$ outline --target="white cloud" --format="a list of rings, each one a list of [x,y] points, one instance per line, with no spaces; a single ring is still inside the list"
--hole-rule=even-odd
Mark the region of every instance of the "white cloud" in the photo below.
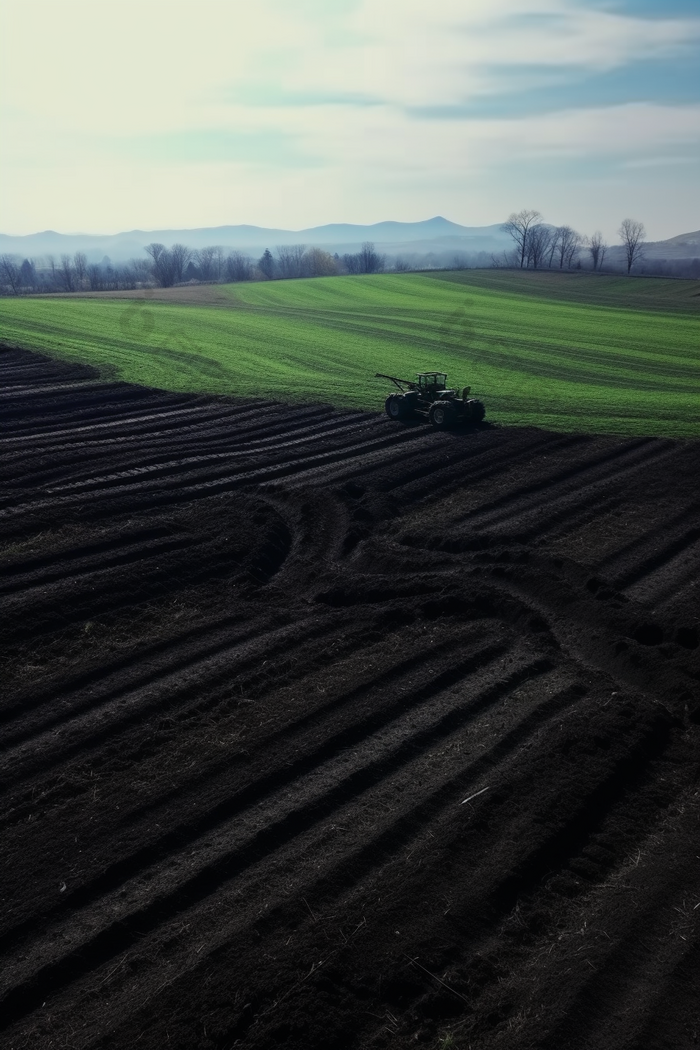
[[[700,141],[699,106],[664,106],[653,103],[569,109],[562,89],[555,113],[496,119],[476,116],[480,99],[565,69],[597,71],[621,68],[633,60],[677,54],[700,36],[700,19],[636,18],[580,0],[350,0],[317,3],[298,0],[199,0],[123,0],[114,6],[87,0],[36,0],[5,7],[0,59],[4,112],[0,142],[6,187],[0,226],[7,230],[48,225],[98,229],[140,223],[180,225],[185,211],[191,223],[228,221],[231,196],[250,205],[250,216],[237,206],[236,221],[315,222],[346,218],[354,186],[353,216],[388,208],[392,199],[421,214],[437,210],[432,201],[465,178],[494,180],[508,165],[564,158],[608,157],[629,165],[668,151],[682,157]],[[471,115],[458,119],[419,116],[423,108],[470,104]],[[171,163],[164,167],[164,145],[170,149]]]

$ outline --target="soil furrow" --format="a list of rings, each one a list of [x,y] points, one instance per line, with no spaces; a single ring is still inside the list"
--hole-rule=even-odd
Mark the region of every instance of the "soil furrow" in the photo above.
[[[513,1050],[558,1046],[658,1050],[689,1044],[700,1029],[697,885],[700,630],[697,619],[699,443],[688,441],[553,433],[497,426],[442,432],[362,412],[151,390],[110,382],[88,368],[6,348],[0,352],[0,589],[3,599],[2,901],[3,1036],[8,1049],[221,1050],[244,1044],[262,1050],[384,1050],[411,1045]]]

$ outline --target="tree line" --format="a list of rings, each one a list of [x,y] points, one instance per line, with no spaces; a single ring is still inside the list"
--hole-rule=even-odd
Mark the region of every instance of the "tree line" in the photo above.
[[[555,227],[544,223],[542,215],[536,210],[526,209],[516,213],[512,213],[501,228],[513,238],[515,249],[509,253],[505,252],[502,260],[494,259],[494,264],[536,269],[570,269],[581,265],[582,256],[588,256],[593,271],[602,270],[610,248],[600,231],[596,231],[589,237],[582,235],[568,225]],[[622,222],[618,231],[622,246],[627,273],[644,258],[645,227],[641,222],[626,217]]]
[[[89,263],[83,252],[20,261],[15,255],[0,255],[0,295],[15,295],[35,293],[124,290],[157,286],[166,288],[185,283],[253,281],[375,273],[390,269],[394,272],[440,269],[504,268],[576,270],[580,269],[631,273],[633,269],[673,276],[700,276],[700,259],[653,260],[644,266],[645,231],[642,222],[625,218],[618,229],[621,244],[609,247],[599,230],[587,238],[568,225],[551,226],[536,209],[512,213],[502,227],[513,239],[513,249],[498,256],[464,251],[405,253],[389,260],[366,241],[358,252],[341,255],[303,244],[277,246],[274,253],[267,248],[257,260],[241,252],[211,245],[196,250],[178,242],[170,247],[155,242],[145,246],[145,256],[114,267],[106,256],[101,263]]]
[[[146,259],[135,259],[115,268],[107,258],[100,264],[89,264],[84,253],[64,254],[57,260],[52,255],[40,260],[26,259],[21,263],[11,255],[0,256],[0,286],[6,294],[123,290],[145,285],[154,285],[164,288],[191,282],[215,283],[374,273],[384,270],[386,261],[371,242],[365,242],[359,252],[342,256],[302,244],[277,246],[274,254],[267,248],[257,261],[239,251],[226,252],[221,246],[208,246],[196,250],[178,242],[170,247],[155,242],[145,246]]]

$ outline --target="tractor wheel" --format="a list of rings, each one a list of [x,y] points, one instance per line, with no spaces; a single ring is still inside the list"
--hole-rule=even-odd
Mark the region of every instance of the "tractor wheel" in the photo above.
[[[441,403],[437,403],[432,405],[429,412],[429,420],[433,427],[437,429],[443,429],[452,425],[455,420],[455,413],[451,406]]]
[[[403,401],[403,397],[398,394],[392,394],[385,400],[385,410],[390,419],[397,421],[402,420],[405,416]]]
[[[467,402],[466,409],[467,407],[466,417],[469,422],[474,423],[479,423],[485,418],[485,407],[483,403],[476,399],[472,399]]]

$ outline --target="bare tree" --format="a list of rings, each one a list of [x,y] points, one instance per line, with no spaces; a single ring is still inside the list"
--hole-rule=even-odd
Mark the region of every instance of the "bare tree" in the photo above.
[[[588,239],[586,246],[591,258],[594,272],[602,268],[606,252],[608,247],[600,231],[595,231],[593,235]]]
[[[572,230],[569,240],[565,257],[565,266],[570,269],[573,268],[574,261],[579,255],[583,241],[581,234],[574,230]],[[580,259],[578,265],[580,269]]]
[[[215,279],[215,262],[216,248],[213,246],[205,246],[197,251],[196,256],[199,267],[202,280],[206,282],[211,281]]]
[[[360,267],[360,261],[359,254],[348,254],[343,254],[342,261],[345,270],[350,274],[357,274],[361,272]]]
[[[518,254],[520,268],[524,268],[527,254],[527,245],[529,233],[532,226],[541,222],[542,216],[537,210],[523,210],[518,213],[512,213],[502,227],[503,231],[509,234],[515,242]]]
[[[50,276],[49,278],[50,284],[55,290],[58,284],[57,270],[54,255],[50,254],[46,256],[46,263]]]
[[[11,255],[3,254],[0,258],[0,282],[6,287],[10,289],[12,294],[16,296],[20,293],[20,272],[19,268]]]
[[[579,233],[569,226],[558,227],[558,245],[559,269],[571,268],[574,257],[580,249],[582,239]]]
[[[173,273],[173,283],[182,282],[185,269],[192,256],[192,250],[187,246],[176,242],[169,250]]]
[[[373,242],[363,242],[360,252],[353,254],[347,254],[343,255],[342,260],[344,266],[348,273],[353,274],[368,274],[384,271],[386,263],[386,257],[377,253]]]
[[[550,243],[553,237],[553,233],[550,228],[543,224],[537,224],[530,228],[526,241],[526,256],[528,268],[531,264],[536,270],[544,263]]]
[[[221,280],[224,270],[224,254],[221,246],[206,246],[197,251],[195,255],[200,271],[201,279],[208,282]]]
[[[102,291],[104,288],[104,279],[101,266],[95,264],[88,266],[87,273],[90,291]]]
[[[559,248],[561,227],[556,227],[551,232],[551,236],[547,252],[547,265],[549,269],[553,268],[554,260]]]
[[[147,259],[133,258],[129,260],[127,267],[129,274],[129,279],[141,285],[150,286],[153,277],[152,268]]]
[[[87,260],[85,254],[79,251],[74,254],[73,260],[76,282],[78,289],[82,287],[87,274]]]
[[[75,285],[75,276],[71,257],[66,253],[61,256],[61,264],[57,271],[58,279],[65,292],[73,292]]]
[[[627,218],[622,221],[618,234],[621,239],[627,265],[627,273],[629,274],[634,263],[640,261],[644,254],[644,239],[646,232],[643,223]]]
[[[383,271],[385,266],[385,257],[376,253],[374,243],[370,242],[364,242],[359,253],[361,273],[374,273]]]
[[[162,243],[155,242],[145,246],[144,250],[150,255],[153,261],[152,268],[152,272],[158,284],[162,287],[172,287],[175,279],[171,254]]]
[[[231,252],[226,260],[225,269],[225,273],[228,280],[233,282],[246,281],[252,279],[252,266],[250,258],[237,251]]]
[[[306,245],[283,245],[276,248],[278,259],[278,267],[283,278],[296,278],[303,275],[303,260],[306,249]]]

